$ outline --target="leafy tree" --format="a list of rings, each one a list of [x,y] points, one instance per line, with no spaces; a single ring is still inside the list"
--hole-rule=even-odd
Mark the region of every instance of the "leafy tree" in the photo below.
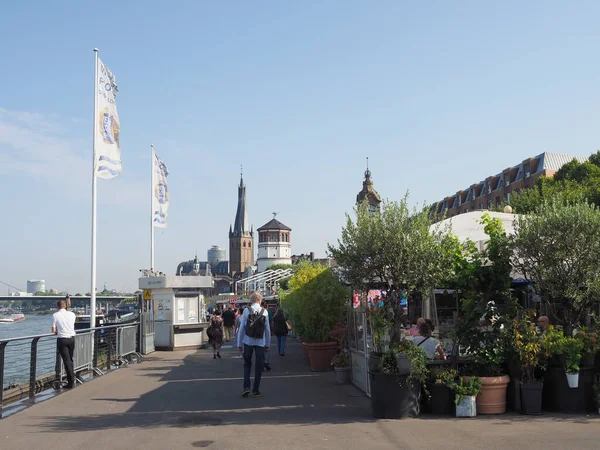
[[[346,222],[337,246],[328,245],[329,253],[342,268],[344,277],[353,287],[364,291],[376,286],[381,286],[392,291],[385,301],[385,307],[390,310],[393,327],[391,343],[399,342],[401,337],[401,326],[404,319],[397,288],[412,295],[418,294],[427,299],[438,281],[447,277],[455,241],[449,234],[449,227],[437,226],[430,232],[431,222],[426,208],[408,208],[408,193],[399,201],[384,201],[376,214],[370,213],[366,203],[356,206],[356,223],[347,213]]]
[[[595,205],[584,203],[566,203],[560,199],[543,202],[532,214],[518,216],[515,225],[514,243],[516,252],[512,259],[515,267],[528,279],[533,281],[540,292],[550,297],[548,305],[551,314],[558,324],[563,325],[566,335],[570,335],[572,328],[583,321],[600,295],[600,209]]]
[[[294,269],[294,266],[290,264],[275,264],[266,268],[265,271],[273,270],[277,270],[281,269],[285,270],[286,269]]]

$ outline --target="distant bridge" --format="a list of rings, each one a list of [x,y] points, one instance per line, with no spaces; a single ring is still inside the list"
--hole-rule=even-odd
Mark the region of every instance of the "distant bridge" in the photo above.
[[[0,296],[0,301],[30,301],[28,300],[42,301],[46,300],[55,303],[59,300],[64,300],[66,296],[62,295],[58,295],[54,296]],[[121,296],[98,296],[97,294],[96,299],[97,303],[104,302],[120,302],[126,299],[135,298],[137,295]],[[91,296],[71,296],[71,301],[81,300],[90,302]]]

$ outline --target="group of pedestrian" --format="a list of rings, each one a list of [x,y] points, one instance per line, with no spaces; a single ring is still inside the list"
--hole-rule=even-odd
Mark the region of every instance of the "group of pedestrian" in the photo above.
[[[250,296],[250,305],[245,308],[234,310],[226,306],[222,314],[218,309],[214,308],[207,332],[209,343],[213,350],[213,359],[221,358],[220,351],[223,342],[234,340],[238,349],[244,360],[244,378],[242,396],[261,397],[260,386],[263,371],[271,371],[270,356],[270,343],[272,334],[277,337],[277,351],[280,356],[285,356],[286,338],[291,328],[285,317],[283,310],[279,308],[274,314],[272,324],[269,318],[268,308],[259,292],[253,292]],[[254,357],[255,366],[254,377],[254,382],[251,387],[250,375]]]

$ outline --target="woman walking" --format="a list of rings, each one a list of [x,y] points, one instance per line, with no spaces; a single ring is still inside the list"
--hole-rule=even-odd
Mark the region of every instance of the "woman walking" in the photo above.
[[[213,317],[211,318],[209,327],[207,332],[209,339],[209,344],[213,349],[213,359],[221,358],[220,349],[223,343],[223,321],[219,310],[215,310]]]
[[[274,333],[277,337],[278,345],[278,351],[280,356],[285,356],[285,349],[286,339],[289,331],[287,321],[281,308],[279,308],[276,312],[273,318],[274,326]]]

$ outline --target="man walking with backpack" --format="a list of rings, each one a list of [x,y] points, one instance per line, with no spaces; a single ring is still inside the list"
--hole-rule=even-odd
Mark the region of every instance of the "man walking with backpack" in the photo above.
[[[250,388],[251,386],[250,374],[251,370],[253,353],[255,353],[255,373],[254,384],[252,390],[252,397],[261,397],[260,385],[265,359],[265,352],[269,352],[269,347],[271,336],[268,312],[265,308],[261,307],[262,295],[255,291],[250,296],[251,305],[244,310],[240,323],[240,328],[237,335],[237,342],[238,350],[243,354],[244,362],[244,383],[242,396],[247,397],[251,394]]]

